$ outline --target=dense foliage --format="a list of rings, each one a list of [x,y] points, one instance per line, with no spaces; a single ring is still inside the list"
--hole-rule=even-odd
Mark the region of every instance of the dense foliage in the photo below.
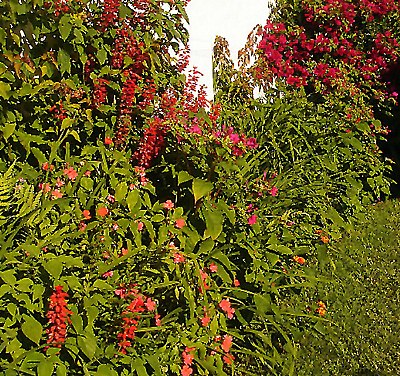
[[[223,375],[295,374],[294,362],[303,332],[320,330],[329,317],[329,305],[314,288],[320,279],[318,263],[325,262],[329,246],[339,238],[361,205],[388,191],[385,168],[372,133],[381,128],[379,122],[355,114],[365,114],[365,107],[351,111],[343,102],[311,101],[304,90],[267,90],[263,100],[253,100],[254,69],[235,71],[223,53],[217,59],[217,99],[209,104],[202,88],[197,87],[198,71],[183,75],[188,60],[185,1],[132,0],[69,0],[0,2],[0,227],[0,303],[1,369],[7,375],[29,374],[48,375]]]

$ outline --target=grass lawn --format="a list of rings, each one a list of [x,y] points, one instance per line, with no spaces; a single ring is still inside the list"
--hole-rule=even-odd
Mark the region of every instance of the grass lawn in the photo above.
[[[312,375],[389,376],[400,375],[400,272],[400,201],[394,200],[377,204],[367,209],[359,218],[358,223],[353,230],[344,236],[342,240],[334,245],[330,255],[337,269],[323,272],[333,278],[335,282],[321,287],[320,295],[326,297],[328,304],[328,318],[332,319],[332,324],[328,327],[324,340],[318,339],[309,332],[302,340],[302,346],[295,374],[299,376]]]

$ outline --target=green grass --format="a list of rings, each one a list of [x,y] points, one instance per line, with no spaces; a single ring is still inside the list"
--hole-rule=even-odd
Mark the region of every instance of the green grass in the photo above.
[[[394,376],[400,374],[400,213],[400,202],[396,200],[377,204],[365,211],[352,231],[344,236],[341,241],[333,245],[330,256],[336,267],[323,271],[335,281],[320,288],[320,296],[326,298],[329,312],[327,316],[333,322],[327,327],[324,339],[308,333],[302,338],[300,354],[295,374],[299,376],[314,375],[321,376],[325,375],[374,376]]]

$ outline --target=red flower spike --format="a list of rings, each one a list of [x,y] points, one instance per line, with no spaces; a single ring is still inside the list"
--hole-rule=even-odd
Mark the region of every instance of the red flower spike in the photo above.
[[[45,347],[45,351],[46,350],[51,347],[61,348],[62,344],[65,342],[67,334],[67,326],[70,322],[70,316],[74,313],[67,308],[67,302],[68,294],[64,292],[62,286],[58,285],[55,288],[51,296],[50,297],[49,308],[46,316],[50,325],[46,332],[48,338],[47,341],[48,346]]]

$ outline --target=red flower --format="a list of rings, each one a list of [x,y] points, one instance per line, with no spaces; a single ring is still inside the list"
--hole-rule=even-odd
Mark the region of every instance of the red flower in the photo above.
[[[56,189],[52,191],[51,194],[53,199],[63,198],[61,197],[63,197],[63,193],[61,192],[57,189]]]
[[[231,307],[230,301],[227,299],[222,299],[220,303],[219,302],[219,306],[222,310],[222,311],[226,312],[229,319],[232,319],[235,312],[235,309]]]
[[[58,285],[55,289],[50,297],[49,309],[46,315],[48,319],[50,326],[46,331],[48,337],[47,342],[48,346],[44,349],[46,350],[50,347],[55,347],[60,348],[65,341],[67,333],[67,324],[71,322],[69,316],[74,313],[67,309],[67,302],[68,294],[64,292],[62,286]]]
[[[179,228],[179,229],[183,228],[186,224],[185,220],[182,218],[180,218],[176,220],[175,223],[175,227]]]
[[[189,376],[193,374],[193,370],[190,366],[186,365],[184,365],[181,370],[181,375],[184,376]]]
[[[46,162],[42,164],[42,169],[45,171],[49,171],[47,170],[53,171],[54,169],[54,165],[50,164],[47,162]]]
[[[293,260],[301,265],[303,265],[305,263],[305,259],[303,257],[295,255],[293,258]]]
[[[85,220],[89,220],[91,219],[91,215],[89,210],[86,209],[82,211],[83,217],[84,215]]]
[[[163,207],[168,210],[172,209],[174,208],[174,204],[171,200],[167,200],[167,201],[163,203]]]
[[[221,345],[221,348],[227,353],[229,352],[232,345],[232,336],[228,335],[226,335],[225,334],[224,339]]]
[[[185,258],[184,255],[178,252],[175,252],[173,255],[174,259],[174,263],[181,263],[185,262]]]
[[[321,235],[321,241],[325,244],[329,243],[329,241],[330,241],[328,236],[323,235],[322,237]]]
[[[240,281],[238,279],[234,279],[233,283],[235,287],[239,287],[240,285]]]
[[[194,359],[194,355],[191,353],[187,353],[189,352],[184,351],[182,354],[183,361],[185,365],[191,365]]]
[[[111,145],[113,142],[113,140],[109,137],[105,137],[104,142],[105,145]]]
[[[109,212],[108,208],[107,208],[103,206],[97,209],[97,214],[101,217],[105,217]]]
[[[229,354],[227,354],[223,356],[223,360],[226,364],[231,365],[235,358],[232,354],[227,353]]]
[[[84,232],[87,226],[87,224],[82,221],[79,223],[79,231]]]
[[[214,273],[218,271],[218,267],[215,263],[211,263],[209,267],[210,272]]]
[[[275,197],[276,196],[278,195],[278,191],[277,187],[274,186],[270,191],[270,194]]]
[[[253,225],[257,222],[257,215],[254,214],[252,215],[248,218],[248,224],[252,226]]]
[[[145,302],[144,304],[146,307],[148,311],[154,311],[156,308],[156,304],[151,298],[147,298],[146,304]]]
[[[209,316],[205,315],[201,320],[201,323],[203,327],[209,326],[208,325],[211,320]]]
[[[104,278],[112,277],[113,276],[113,272],[111,269],[110,271],[103,273],[102,276]]]
[[[67,167],[69,168],[65,168],[63,172],[70,180],[74,181],[78,175],[77,171],[72,167]]]

